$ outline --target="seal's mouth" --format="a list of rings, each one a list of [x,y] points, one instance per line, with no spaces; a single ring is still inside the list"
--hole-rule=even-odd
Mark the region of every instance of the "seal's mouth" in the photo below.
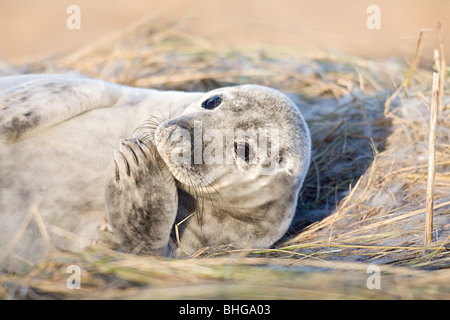
[[[191,141],[189,132],[182,128],[176,125],[172,125],[167,123],[163,123],[156,129],[154,134],[155,144],[160,155],[171,171],[175,179],[179,181],[183,185],[188,187],[193,185],[197,186],[199,185],[203,188],[207,187],[212,183],[206,179],[202,173],[206,169],[204,164],[199,164],[195,163],[194,155],[195,153],[193,145]]]

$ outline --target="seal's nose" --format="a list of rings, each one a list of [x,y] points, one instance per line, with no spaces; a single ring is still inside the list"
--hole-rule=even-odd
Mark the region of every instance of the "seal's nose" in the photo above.
[[[155,132],[155,138],[156,144],[157,144],[173,140],[173,135],[176,133],[177,129],[182,129],[176,125],[165,125],[163,126],[159,126]]]
[[[165,161],[167,161],[174,165],[177,164],[187,164],[191,163],[191,135],[188,130],[174,123],[165,123],[160,125],[155,132],[155,140],[158,151]]]

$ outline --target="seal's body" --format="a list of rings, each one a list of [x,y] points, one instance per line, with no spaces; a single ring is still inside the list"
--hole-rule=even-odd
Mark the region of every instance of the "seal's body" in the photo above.
[[[125,249],[139,252],[161,254],[167,252],[171,235],[175,254],[192,253],[205,246],[238,243],[238,247],[268,247],[284,234],[294,214],[298,194],[308,167],[310,154],[310,140],[308,130],[299,112],[292,102],[276,90],[252,85],[224,88],[205,93],[193,93],[132,88],[72,75],[29,75],[0,78],[0,226],[1,242],[7,243],[33,207],[52,230],[63,229],[88,238],[103,217],[105,212],[115,234]],[[38,253],[43,245],[41,228],[33,228],[31,223],[29,230],[22,235],[23,246],[17,245],[18,254]]]

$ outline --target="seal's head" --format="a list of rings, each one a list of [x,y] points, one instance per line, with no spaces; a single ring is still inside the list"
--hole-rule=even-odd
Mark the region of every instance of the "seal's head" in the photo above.
[[[182,189],[197,198],[201,194],[208,193],[208,198],[214,201],[215,196],[220,197],[221,203],[242,208],[253,208],[292,194],[291,200],[296,200],[310,161],[310,139],[307,127],[300,113],[294,103],[279,91],[258,85],[243,85],[218,89],[205,93],[203,97],[188,107],[181,116],[161,123],[155,131],[155,140],[158,151]]]

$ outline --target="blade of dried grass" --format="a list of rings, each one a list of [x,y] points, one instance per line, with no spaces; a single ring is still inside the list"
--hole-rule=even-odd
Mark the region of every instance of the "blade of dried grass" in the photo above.
[[[6,245],[3,251],[0,255],[0,264],[1,264],[5,261],[16,245],[22,237],[30,222],[34,215],[34,210],[37,205],[34,202],[29,208],[21,224],[13,236],[10,240]]]
[[[439,22],[436,29],[437,35],[437,48],[434,50],[438,50],[440,59],[439,62],[439,67],[438,71],[440,72],[440,85],[439,90],[440,94],[439,99],[439,103],[438,114],[442,114],[444,110],[444,105],[443,101],[444,91],[446,72],[446,62],[444,49],[444,45],[442,39],[442,21],[439,21]]]
[[[402,97],[404,98],[406,95],[407,90],[410,84],[412,76],[416,63],[421,43],[422,36],[423,34],[423,30],[420,30],[414,54],[413,59],[411,63],[407,78],[406,79],[404,86],[404,89]]]
[[[281,250],[289,252],[289,250],[309,248],[340,248],[359,249],[382,250],[394,250],[415,251],[420,250],[418,251],[429,250],[446,250],[445,248],[441,248],[441,246],[436,246],[432,247],[428,246],[417,247],[405,246],[380,246],[370,245],[350,244],[330,243],[326,244],[320,243],[309,243],[303,244],[279,248]]]
[[[428,177],[427,184],[426,207],[426,216],[425,237],[424,241],[426,245],[430,244],[433,240],[432,230],[433,226],[433,216],[434,194],[434,185],[436,166],[436,132],[437,114],[439,90],[439,73],[433,73],[432,92],[432,97],[431,108],[429,133],[428,154]]]
[[[44,221],[41,215],[37,206],[36,205],[33,209],[33,215],[37,224],[42,237],[45,243],[47,249],[47,253],[51,252],[53,248],[53,246],[49,235]]]

